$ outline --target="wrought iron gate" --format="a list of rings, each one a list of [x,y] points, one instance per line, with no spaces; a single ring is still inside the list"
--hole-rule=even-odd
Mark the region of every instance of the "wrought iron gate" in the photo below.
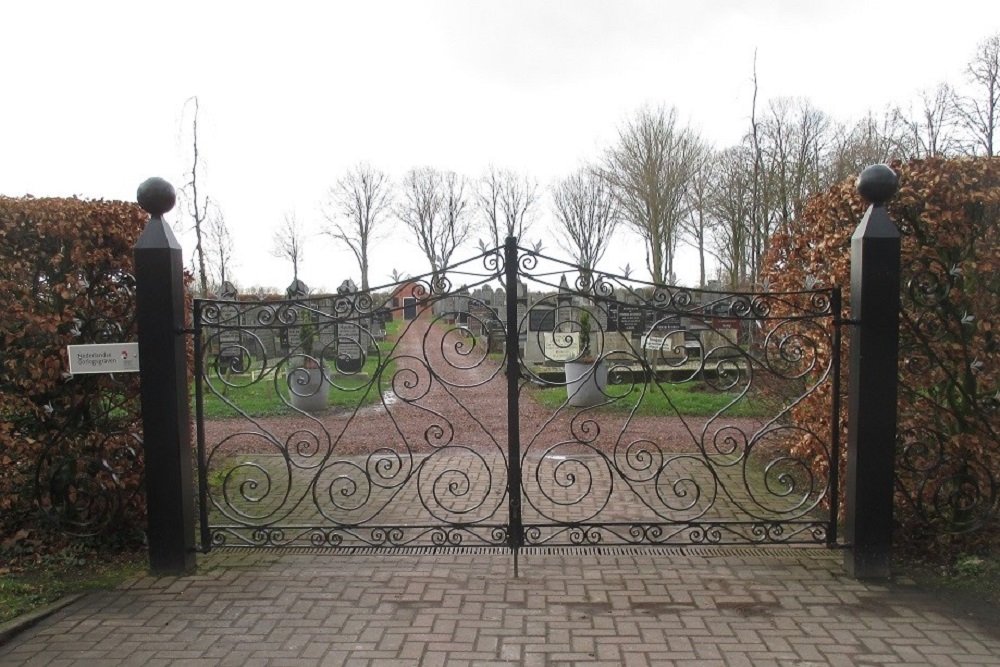
[[[838,289],[780,293],[735,293],[656,285],[582,268],[507,241],[506,245],[431,275],[362,292],[346,288],[338,294],[282,300],[213,299],[195,302],[196,416],[203,546],[391,547],[481,545],[511,547],[550,545],[794,543],[830,544],[837,541],[840,297]],[[810,394],[828,401],[828,418],[803,424],[799,407]]]

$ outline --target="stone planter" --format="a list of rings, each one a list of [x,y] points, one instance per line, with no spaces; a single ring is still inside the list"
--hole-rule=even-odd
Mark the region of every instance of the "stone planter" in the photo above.
[[[590,407],[606,401],[607,397],[603,392],[607,385],[608,371],[606,364],[602,361],[592,362],[593,363],[568,362],[564,364],[568,401],[568,405],[576,407]]]
[[[309,413],[322,411],[327,408],[331,386],[328,376],[329,372],[322,368],[310,368],[301,367],[288,370],[286,379],[291,406],[298,410]]]

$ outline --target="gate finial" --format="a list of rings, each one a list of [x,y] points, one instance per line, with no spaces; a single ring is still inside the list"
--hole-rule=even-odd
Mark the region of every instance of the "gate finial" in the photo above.
[[[897,191],[899,183],[898,175],[887,164],[875,164],[864,169],[856,180],[856,188],[859,194],[868,202],[877,207],[884,207]]]
[[[139,185],[137,192],[137,201],[142,208],[152,216],[162,216],[173,208],[176,202],[176,195],[174,187],[165,179],[158,177],[151,177]]]

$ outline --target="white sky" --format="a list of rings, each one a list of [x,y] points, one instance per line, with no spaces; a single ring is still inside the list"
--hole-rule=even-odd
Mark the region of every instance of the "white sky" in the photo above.
[[[839,0],[589,1],[500,0],[321,2],[60,2],[4,0],[0,6],[0,194],[134,200],[137,184],[155,174],[181,186],[185,172],[182,115],[185,99],[198,94],[201,106],[199,147],[205,162],[204,189],[221,207],[236,241],[236,283],[285,286],[292,280],[290,263],[271,257],[271,236],[288,210],[315,231],[322,224],[318,206],[329,186],[351,165],[363,159],[399,178],[410,167],[428,165],[477,177],[489,163],[530,173],[546,186],[600,153],[624,118],[645,103],[670,105],[719,147],[737,142],[745,128],[750,109],[752,61],[755,48],[761,99],[800,95],[841,121],[913,99],[916,93],[945,80],[961,84],[963,68],[978,41],[1000,30],[1000,0]],[[313,288],[335,288],[345,277],[359,278],[353,257],[323,236],[308,245],[300,277]],[[371,284],[383,284],[393,268],[415,274],[428,270],[426,262],[401,231],[374,253]],[[602,268],[645,267],[639,239],[623,231]],[[551,218],[547,200],[532,238],[542,238],[546,249],[559,253],[545,226]],[[697,268],[686,256],[677,269],[681,283],[694,284]],[[183,235],[186,263],[195,243]],[[167,218],[185,225],[177,210]]]

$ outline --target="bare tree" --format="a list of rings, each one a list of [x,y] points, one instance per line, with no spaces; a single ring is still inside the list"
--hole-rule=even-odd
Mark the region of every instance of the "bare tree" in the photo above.
[[[803,205],[808,196],[827,187],[827,156],[831,139],[832,123],[827,115],[814,107],[808,100],[781,98],[769,101],[762,114],[757,109],[758,86],[755,55],[753,77],[754,88],[749,129],[744,141],[750,153],[740,152],[732,154],[750,159],[751,167],[747,281],[754,283],[774,231],[793,232]]]
[[[720,268],[720,278],[732,289],[744,288],[751,280],[752,209],[754,204],[755,157],[751,142],[747,141],[739,145],[725,149],[717,154],[713,171],[713,184],[710,204],[713,215],[712,239],[714,243],[708,246],[708,252],[718,260]]]
[[[894,114],[890,111],[881,115],[870,112],[851,126],[839,125],[832,131],[830,152],[825,167],[825,184],[830,185],[850,176],[856,176],[865,168],[873,164],[888,163],[895,157],[900,157],[902,139],[899,126],[894,121]]]
[[[684,216],[685,194],[692,171],[690,157],[696,143],[696,135],[689,129],[678,126],[676,109],[659,107],[641,109],[619,129],[617,142],[606,152],[602,172],[620,204],[624,220],[645,240],[647,254],[647,265],[655,283],[665,284],[672,273],[678,221]]]
[[[583,168],[555,185],[552,193],[554,211],[558,225],[559,245],[573,257],[575,263],[580,266],[585,285],[589,285],[592,272],[605,253],[620,219],[620,210],[617,200],[605,180],[593,169]]]
[[[290,213],[285,212],[282,226],[274,234],[272,238],[272,255],[280,259],[285,259],[291,262],[293,267],[293,282],[298,280],[298,270],[304,256],[304,248],[306,237],[306,233],[303,227],[299,222],[294,212]]]
[[[975,93],[959,98],[956,108],[959,124],[969,135],[972,140],[972,153],[993,157],[996,150],[994,139],[1000,111],[1000,32],[984,40],[977,45],[976,50],[966,69],[966,76]]]
[[[708,237],[711,231],[712,212],[711,197],[714,185],[712,181],[713,152],[707,143],[699,141],[691,155],[692,173],[686,195],[687,203],[685,207],[686,215],[679,220],[679,238],[696,250],[699,260],[699,286],[703,289],[706,285],[706,258]]]
[[[185,108],[193,105],[191,143],[192,147],[191,169],[187,176],[187,181],[183,187],[189,203],[189,212],[192,218],[196,241],[194,256],[197,262],[198,275],[200,289],[203,296],[208,295],[208,277],[206,267],[204,247],[204,231],[203,227],[209,207],[208,197],[199,198],[198,186],[199,168],[204,168],[199,154],[198,135],[198,126],[199,104],[198,97],[194,96],[185,101]]]
[[[781,98],[769,101],[762,113],[758,113],[755,95],[750,128],[744,140],[751,150],[753,175],[750,220],[750,278],[756,277],[774,231],[793,233],[803,206],[808,197],[828,186],[828,156],[832,139],[832,122],[828,116],[814,107],[808,100]]]
[[[396,210],[398,216],[416,237],[417,244],[431,265],[432,283],[435,288],[447,278],[444,273],[455,250],[467,240],[471,231],[468,186],[465,178],[452,172],[444,172],[427,167],[410,170],[403,178],[401,198]]]
[[[745,142],[750,144],[752,149],[749,155],[752,162],[749,197],[749,225],[746,252],[744,258],[746,265],[742,269],[741,283],[754,280],[768,242],[771,222],[765,187],[766,174],[761,141],[761,127],[757,117],[757,101],[759,90],[757,74],[757,54],[755,49],[752,74],[753,92],[750,121],[750,130]],[[736,152],[732,157],[742,157],[744,153]]]
[[[490,166],[480,180],[477,202],[486,231],[492,239],[493,247],[500,247],[508,236],[513,236],[521,240],[533,222],[539,198],[537,181],[527,175],[520,175],[510,170]]]
[[[327,223],[323,232],[349,248],[356,258],[361,274],[361,289],[367,291],[369,287],[369,249],[379,238],[378,233],[392,205],[392,191],[390,179],[385,173],[366,164],[358,164],[349,170],[328,193],[328,205],[322,210]]]
[[[213,202],[207,219],[206,234],[206,252],[209,257],[209,264],[215,269],[219,287],[231,279],[230,270],[232,265],[234,245],[230,231],[220,208]]]
[[[946,83],[941,83],[935,89],[922,91],[919,96],[917,109],[907,112],[898,106],[894,111],[895,120],[904,129],[904,136],[901,148],[906,158],[946,157],[958,153],[959,145],[955,134],[956,116],[956,96],[951,86]]]

